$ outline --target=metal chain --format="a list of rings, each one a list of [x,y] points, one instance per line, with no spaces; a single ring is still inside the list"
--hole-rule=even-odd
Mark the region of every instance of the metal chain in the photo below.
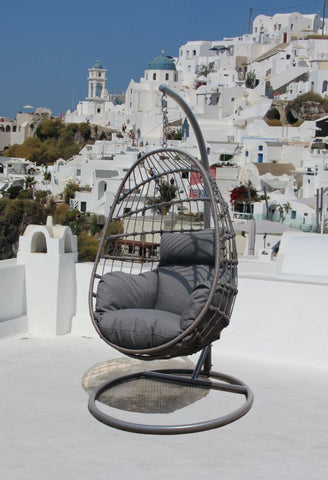
[[[164,91],[162,95],[161,103],[163,118],[163,131],[162,146],[163,148],[167,147],[167,135],[169,123],[168,120],[168,114],[167,105],[168,105],[166,93]]]

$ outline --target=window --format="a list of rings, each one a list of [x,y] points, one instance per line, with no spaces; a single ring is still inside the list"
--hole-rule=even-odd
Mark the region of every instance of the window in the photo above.
[[[263,146],[261,145],[259,145],[258,148],[259,151],[263,151]]]
[[[193,56],[196,56],[196,50],[193,50]]]
[[[101,109],[99,108],[97,108],[97,113],[100,113],[101,111]]]
[[[286,59],[290,59],[290,54],[287,54],[286,57]]]
[[[291,212],[291,219],[296,219],[296,212],[297,211],[293,210]]]
[[[247,149],[245,152],[245,156],[248,157],[249,156],[249,152]]]
[[[82,212],[86,212],[87,202],[83,201],[81,201],[80,206],[80,211]]]
[[[167,72],[165,75],[165,80],[169,80],[169,75]]]
[[[156,73],[153,73],[153,80],[156,80]]]

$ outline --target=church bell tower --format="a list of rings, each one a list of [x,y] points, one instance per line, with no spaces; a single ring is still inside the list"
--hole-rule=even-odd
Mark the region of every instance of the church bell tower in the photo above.
[[[107,70],[103,68],[101,64],[98,59],[92,68],[88,69],[89,73],[88,80],[88,95],[87,100],[94,100],[105,99],[108,93],[106,87],[106,83],[107,79],[106,74]]]

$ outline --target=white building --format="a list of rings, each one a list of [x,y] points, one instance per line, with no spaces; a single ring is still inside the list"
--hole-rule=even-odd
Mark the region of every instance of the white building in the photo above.
[[[25,187],[25,179],[27,175],[33,177],[39,174],[41,169],[32,162],[23,158],[11,157],[0,157],[0,192],[4,192],[12,186],[19,186],[23,188]]]
[[[93,66],[89,68],[87,97],[83,100],[79,102],[75,111],[68,110],[65,115],[64,121],[68,123],[72,123],[89,122],[93,124],[114,128],[119,127],[126,121],[124,114],[124,107],[122,104],[125,96],[109,94],[106,86],[107,78],[107,69],[103,68],[101,63],[98,59]]]
[[[290,41],[293,37],[302,38],[307,35],[313,33],[318,33],[320,28],[322,27],[322,22],[320,16],[316,14],[308,15],[304,15],[294,12],[293,13],[279,14],[281,13],[276,14],[271,17],[263,15],[258,15],[253,22],[253,33],[258,34],[262,32],[270,34],[274,38],[280,43],[285,43]]]
[[[107,215],[111,206],[118,187],[125,173],[137,158],[139,150],[131,147],[129,144],[123,142],[96,141],[94,145],[86,145],[79,154],[74,156],[70,161],[58,160],[51,171],[52,176],[49,187],[54,195],[61,194],[69,181],[77,184],[81,187],[75,194],[75,198],[71,202],[71,206],[83,212],[91,212],[101,215]]]
[[[8,118],[0,117],[0,151],[4,150],[14,144],[21,144],[29,137],[33,136],[38,125],[42,121],[51,118],[52,113],[50,109],[40,107],[34,110],[36,111],[32,113],[24,112],[26,113],[18,112],[14,121]]]

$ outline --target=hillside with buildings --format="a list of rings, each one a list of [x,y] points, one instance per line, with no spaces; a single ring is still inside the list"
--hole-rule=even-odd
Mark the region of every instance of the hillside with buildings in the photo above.
[[[317,14],[305,15],[294,12],[289,14],[261,15],[254,18],[252,32],[241,36],[208,41],[190,41],[179,47],[178,57],[170,57],[164,52],[149,61],[142,78],[130,81],[124,97],[109,93],[107,86],[107,71],[99,60],[89,69],[87,97],[79,102],[74,111],[68,110],[62,120],[68,125],[86,125],[103,134],[100,139],[90,143],[68,158],[61,155],[48,168],[47,181],[41,167],[33,164],[33,158],[0,158],[0,190],[3,195],[14,185],[23,184],[25,176],[32,171],[35,190],[41,189],[60,201],[68,181],[80,186],[69,204],[81,212],[95,213],[100,219],[107,215],[117,188],[126,171],[141,154],[162,145],[164,137],[169,145],[176,146],[195,156],[199,156],[195,137],[183,113],[175,103],[169,99],[167,124],[164,132],[161,95],[157,87],[164,82],[186,100],[197,118],[205,139],[212,172],[237,221],[246,220],[252,216],[258,220],[273,220],[286,226],[308,231],[326,231],[328,178],[328,47],[327,26]],[[37,119],[50,112],[36,112],[18,115],[15,121],[0,119],[0,147],[6,152],[14,144],[20,144],[35,133]],[[254,187],[257,192],[256,201],[240,200],[230,202],[232,190],[241,185]]]

